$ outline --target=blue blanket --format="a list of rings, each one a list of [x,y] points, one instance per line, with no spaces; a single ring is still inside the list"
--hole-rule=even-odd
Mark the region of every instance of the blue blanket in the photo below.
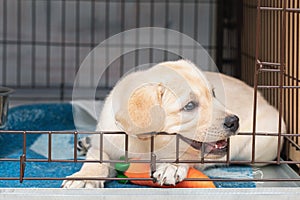
[[[9,110],[8,120],[4,130],[45,130],[49,131],[66,130],[75,130],[75,126],[73,120],[72,105],[68,103],[63,103],[59,104],[37,104],[14,107]],[[64,163],[58,162],[54,163],[40,162],[26,162],[25,177],[65,177],[79,170],[82,164],[80,163]],[[22,147],[23,139],[21,135],[9,134],[0,134],[0,158],[19,158],[22,153]],[[225,167],[212,168],[203,172],[212,178],[246,178],[248,179],[253,177],[252,168],[247,166],[231,166]],[[29,134],[27,137],[27,145],[26,154],[27,158],[47,158],[47,147],[48,141],[46,135],[36,134]],[[62,158],[72,158],[73,146],[73,141],[70,135],[53,135],[52,141],[53,151],[52,157],[57,159]],[[0,187],[23,187],[46,188],[57,188],[61,186],[61,181],[44,180],[28,181],[21,182],[8,180],[10,181],[0,181]],[[0,161],[0,177],[19,177],[19,162],[14,162]],[[255,187],[255,182],[236,182],[215,182],[216,187]],[[121,184],[116,181],[107,182],[105,187],[112,188],[130,188],[143,187],[131,184]],[[60,147],[64,147],[63,153],[60,148],[55,148],[55,146]],[[57,153],[54,149],[60,149]]]

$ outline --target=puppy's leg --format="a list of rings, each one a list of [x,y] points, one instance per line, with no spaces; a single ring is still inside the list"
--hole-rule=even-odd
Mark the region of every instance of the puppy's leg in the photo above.
[[[109,175],[109,165],[107,164],[94,163],[90,163],[86,162],[88,163],[84,163],[82,167],[79,171],[68,177],[73,178],[91,178],[96,177],[94,178],[104,177],[108,177]],[[65,180],[62,184],[63,189],[64,188],[103,188],[104,186],[104,181],[90,180]],[[91,147],[87,153],[87,157],[86,160],[99,160],[100,154],[99,155],[99,150],[92,148]],[[108,160],[109,158],[107,154],[103,152],[103,158],[104,160]]]
[[[185,164],[181,164],[175,165],[177,164],[171,164],[163,163],[158,166],[156,171],[153,175],[154,177],[160,185],[174,185],[179,182],[183,181],[187,176],[189,165]]]

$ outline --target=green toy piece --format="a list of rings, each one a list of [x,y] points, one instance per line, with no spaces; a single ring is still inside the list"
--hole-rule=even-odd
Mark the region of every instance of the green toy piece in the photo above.
[[[126,169],[127,171],[130,165],[130,163],[127,163],[124,162],[120,163],[116,163],[115,165],[115,169],[117,172],[117,176],[115,177],[120,178],[128,178],[128,177],[124,175],[124,171],[125,173]],[[117,182],[124,184],[128,183],[128,180],[120,180]],[[120,159],[121,160],[125,161],[125,156],[121,156]]]

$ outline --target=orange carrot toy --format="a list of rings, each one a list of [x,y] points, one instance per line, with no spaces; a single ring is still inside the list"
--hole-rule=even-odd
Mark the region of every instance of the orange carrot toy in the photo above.
[[[123,178],[150,178],[149,171],[150,173],[150,164],[146,163],[118,163],[114,166],[118,172],[118,176],[116,177]],[[153,187],[174,188],[215,188],[213,181],[183,181],[179,183],[174,186],[168,186],[164,185],[162,186],[152,181],[147,181],[131,180],[130,182],[134,184]],[[209,177],[204,174],[203,173],[196,169],[191,167],[188,172],[187,177],[188,178],[196,178],[209,179]]]

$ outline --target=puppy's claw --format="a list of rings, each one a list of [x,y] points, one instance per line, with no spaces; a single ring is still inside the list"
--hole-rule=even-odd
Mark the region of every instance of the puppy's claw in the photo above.
[[[161,174],[157,174],[159,175],[155,178],[156,181],[161,179]]]
[[[178,174],[176,177],[176,183],[180,182],[180,178]]]
[[[167,179],[168,178],[164,177],[160,184],[161,186],[165,184]]]

